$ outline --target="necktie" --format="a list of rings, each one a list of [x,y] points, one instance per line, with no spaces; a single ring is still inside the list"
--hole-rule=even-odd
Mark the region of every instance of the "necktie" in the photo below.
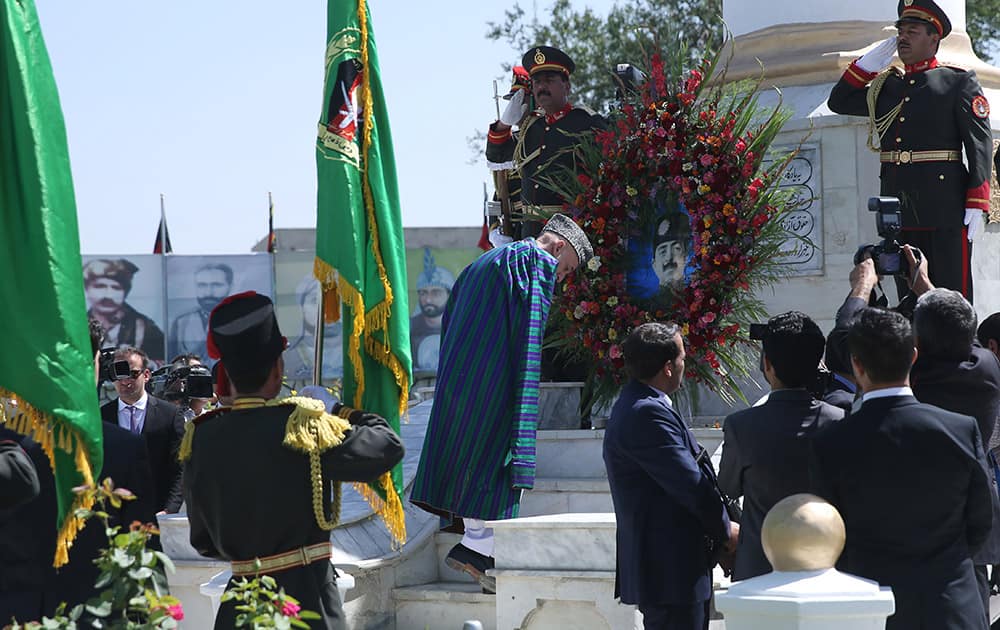
[[[129,405],[125,407],[129,410],[129,419],[130,429],[132,433],[137,434],[139,433],[138,426],[138,419],[136,416],[136,407]]]

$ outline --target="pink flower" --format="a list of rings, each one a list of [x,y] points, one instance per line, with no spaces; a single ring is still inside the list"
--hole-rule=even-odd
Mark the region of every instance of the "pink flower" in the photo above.
[[[281,612],[284,616],[289,617],[298,618],[299,616],[300,606],[294,602],[288,601],[284,601],[282,604]]]
[[[184,614],[182,606],[180,603],[178,603],[166,607],[167,614],[175,620],[179,621],[184,619]]]
[[[619,346],[616,344],[609,347],[608,356],[612,359],[617,359],[622,357],[622,352]]]

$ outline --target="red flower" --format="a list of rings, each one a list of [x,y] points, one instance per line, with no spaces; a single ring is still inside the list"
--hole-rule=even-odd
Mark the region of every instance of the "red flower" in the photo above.
[[[178,603],[166,607],[166,611],[169,616],[178,621],[185,619],[182,605]]]
[[[299,605],[289,600],[286,600],[282,603],[281,612],[285,617],[299,618],[299,613],[301,609]]]

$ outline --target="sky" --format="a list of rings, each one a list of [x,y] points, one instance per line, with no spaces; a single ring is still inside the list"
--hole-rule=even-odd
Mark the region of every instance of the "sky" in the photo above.
[[[159,219],[162,192],[173,250],[177,254],[243,254],[266,235],[268,192],[273,193],[276,228],[315,226],[316,171],[314,142],[321,107],[327,7],[324,0],[297,0],[288,3],[254,0],[176,0],[169,2],[35,0],[59,91],[67,130],[79,220],[81,249],[84,254],[151,254]],[[507,2],[369,0],[395,151],[404,226],[481,226],[483,185],[490,177],[482,159],[472,165],[467,139],[496,118],[491,81],[504,77],[500,63],[518,61],[521,52],[485,38],[488,21],[502,21]],[[605,14],[614,0],[593,0],[582,4]],[[537,10],[542,21],[548,2],[538,0]],[[521,2],[530,13],[533,2]]]

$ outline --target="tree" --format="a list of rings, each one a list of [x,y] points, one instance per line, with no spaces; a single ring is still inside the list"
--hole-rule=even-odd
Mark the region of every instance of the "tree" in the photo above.
[[[722,0],[628,0],[615,4],[605,18],[589,8],[577,9],[570,0],[556,0],[546,12],[549,18],[544,24],[535,16],[528,16],[519,3],[506,11],[503,22],[488,22],[487,39],[508,42],[515,50],[523,52],[535,45],[544,44],[556,46],[568,54],[577,65],[572,77],[574,101],[605,112],[615,100],[614,63],[630,63],[642,67],[647,57],[662,47],[683,48],[692,67],[708,51],[717,49],[723,41]],[[505,70],[509,70],[511,64],[505,64]]]
[[[966,21],[966,29],[971,40],[975,53],[983,60],[990,61],[997,50],[997,41],[1000,37],[1000,0],[967,0],[966,5],[967,16]]]

